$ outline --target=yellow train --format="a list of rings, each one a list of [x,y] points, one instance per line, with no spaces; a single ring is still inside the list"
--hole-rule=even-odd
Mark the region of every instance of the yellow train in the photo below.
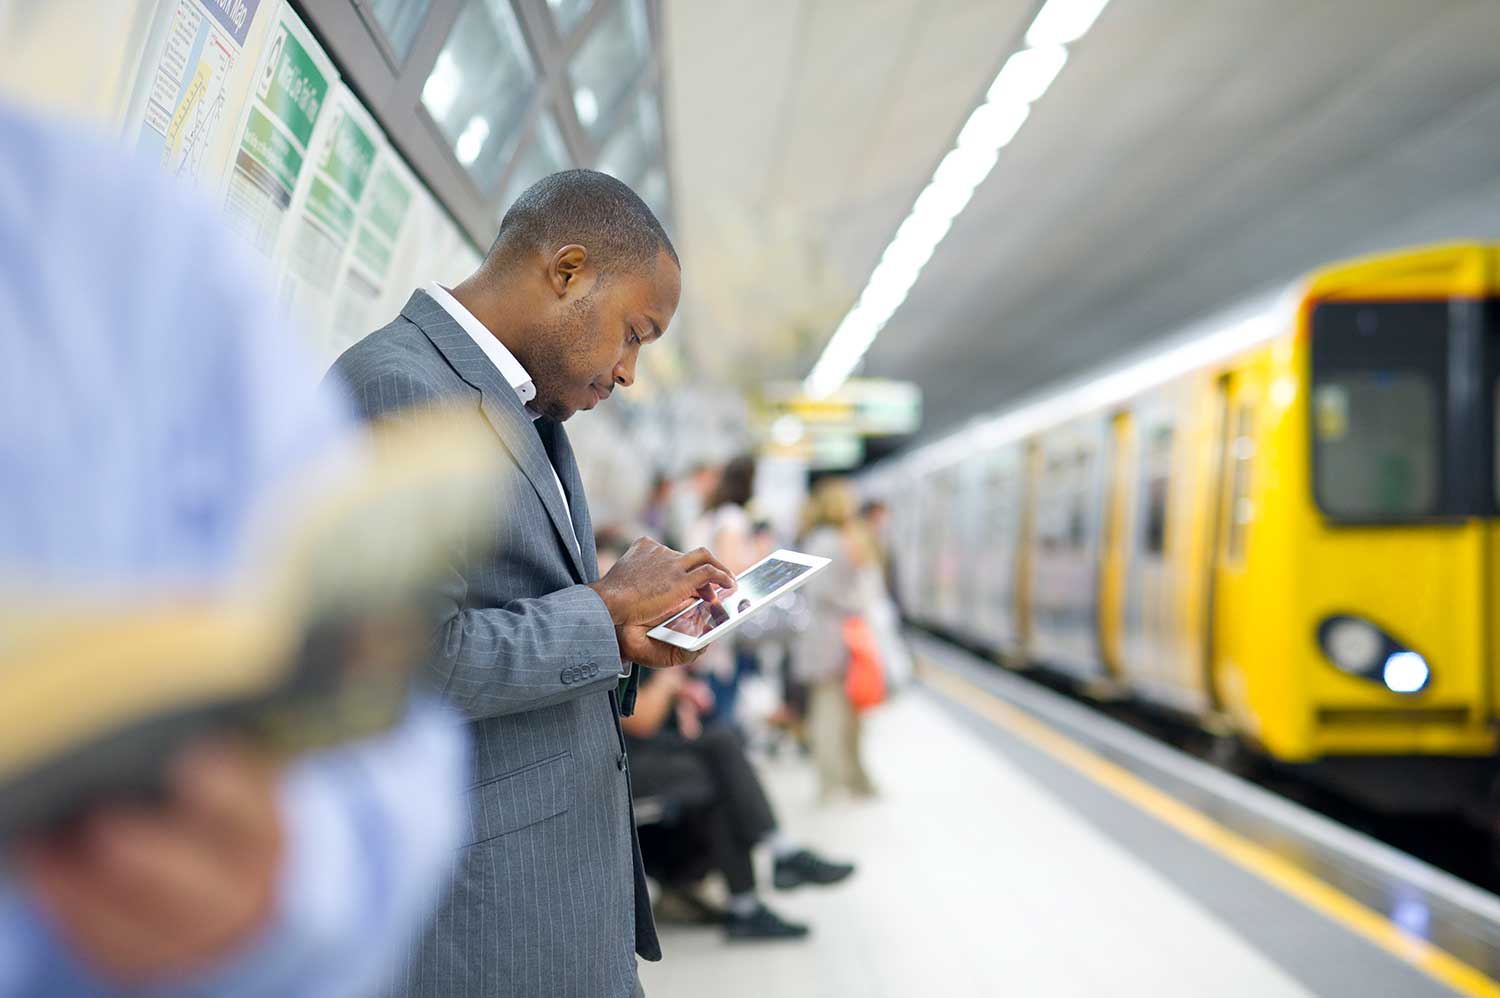
[[[1158,354],[1021,405],[872,471],[867,486],[891,505],[899,594],[907,616],[993,651],[1006,664],[1040,664],[1077,679],[1087,694],[1129,697],[1183,716],[1236,746],[1307,770],[1388,809],[1492,812],[1500,699],[1500,558],[1500,247],[1446,244],[1334,265],[1305,279],[1294,290],[1189,333]]]

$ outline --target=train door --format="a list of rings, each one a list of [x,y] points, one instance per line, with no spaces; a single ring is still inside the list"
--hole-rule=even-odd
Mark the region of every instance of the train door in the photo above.
[[[1101,419],[1089,419],[1054,430],[1042,439],[1036,490],[1031,603],[1032,650],[1038,661],[1082,680],[1089,681],[1103,677],[1098,641],[1098,597],[1100,542],[1109,426]]]
[[[1111,445],[1100,572],[1099,642],[1103,664],[1112,675],[1120,676],[1122,668],[1122,641],[1128,543],[1129,498],[1132,481],[1132,414],[1127,410],[1113,415],[1110,428]]]
[[[1243,732],[1253,726],[1253,714],[1247,701],[1245,678],[1258,627],[1265,626],[1255,607],[1256,596],[1249,570],[1249,538],[1257,512],[1251,493],[1256,474],[1257,443],[1258,385],[1251,371],[1243,369],[1226,374],[1217,382],[1216,393],[1221,430],[1213,506],[1215,521],[1212,537],[1206,605],[1205,662],[1210,703],[1216,712],[1227,713],[1233,727]]]

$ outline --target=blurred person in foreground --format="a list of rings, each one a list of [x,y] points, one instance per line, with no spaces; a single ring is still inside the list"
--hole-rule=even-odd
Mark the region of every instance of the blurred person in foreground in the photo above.
[[[73,595],[109,615],[152,610],[185,590],[206,605],[245,559],[249,523],[268,494],[310,474],[355,433],[338,401],[319,392],[311,365],[282,334],[250,255],[223,237],[218,219],[154,174],[138,171],[107,143],[47,124],[0,102],[0,382],[0,574],[12,585]],[[462,730],[432,704],[417,704],[393,732],[280,765],[249,742],[209,735],[177,750],[161,798],[99,803],[68,822],[0,846],[0,995],[358,995],[369,988],[433,902],[458,839],[466,765]],[[96,620],[82,613],[70,625],[85,636]]]
[[[627,757],[618,718],[634,704],[638,665],[667,668],[686,664],[696,656],[646,637],[646,631],[703,595],[734,587],[733,576],[703,548],[684,555],[643,537],[600,577],[587,499],[563,422],[633,384],[640,351],[663,337],[678,305],[681,273],[673,245],[649,208],[624,183],[592,170],[570,170],[543,178],[516,198],[480,268],[451,290],[433,282],[412,295],[398,318],[345,351],[328,376],[347,387],[368,420],[440,401],[481,413],[493,431],[492,448],[519,484],[493,505],[493,556],[465,549],[451,551],[440,652],[429,666],[447,701],[465,714],[476,743],[470,830],[454,865],[454,879],[423,941],[394,982],[398,995],[623,998],[642,993],[635,958],[661,959],[634,826]]]
[[[845,685],[850,656],[844,630],[845,619],[864,615],[868,604],[869,576],[879,572],[878,558],[859,516],[859,500],[853,485],[843,478],[823,478],[814,485],[804,514],[805,532],[799,545],[805,553],[833,559],[830,565],[811,579],[801,590],[808,603],[809,619],[797,642],[792,664],[798,680],[809,687],[807,731],[819,777],[820,797],[826,802],[843,789],[859,798],[873,796],[875,789],[862,760],[861,719],[848,698]]]

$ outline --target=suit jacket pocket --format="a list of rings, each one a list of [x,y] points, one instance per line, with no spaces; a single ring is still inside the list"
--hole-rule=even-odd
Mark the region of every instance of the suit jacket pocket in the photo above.
[[[571,752],[564,752],[479,783],[469,793],[471,831],[468,844],[472,845],[509,834],[568,811],[571,806],[574,790],[574,777]]]

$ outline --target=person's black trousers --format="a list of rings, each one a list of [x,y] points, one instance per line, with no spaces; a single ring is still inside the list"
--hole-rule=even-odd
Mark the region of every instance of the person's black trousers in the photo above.
[[[713,865],[723,874],[732,894],[753,891],[755,884],[751,853],[754,846],[776,828],[776,820],[759,779],[734,732],[726,726],[711,726],[697,739],[689,740],[667,734],[651,740],[629,740],[629,754],[634,792],[639,796],[661,796],[681,810],[686,830],[706,843]]]

